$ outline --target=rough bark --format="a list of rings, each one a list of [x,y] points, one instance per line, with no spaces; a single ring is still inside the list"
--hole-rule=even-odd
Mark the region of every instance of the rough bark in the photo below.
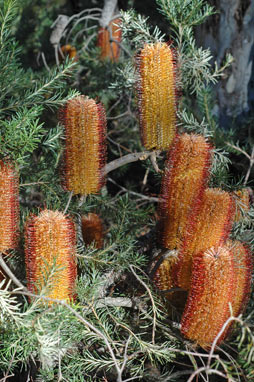
[[[210,0],[209,2],[219,10],[219,13],[210,18],[205,24],[198,28],[196,35],[199,43],[203,46],[210,48],[218,64],[221,65],[227,53],[231,53],[234,59],[232,66],[228,69],[226,74],[217,90],[219,108],[221,112],[230,117],[239,115],[249,110],[249,99],[248,88],[252,73],[253,58],[254,36],[254,1],[248,0]]]

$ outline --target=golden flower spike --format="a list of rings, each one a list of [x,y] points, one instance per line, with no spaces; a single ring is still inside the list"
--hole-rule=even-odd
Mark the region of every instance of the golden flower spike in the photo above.
[[[175,52],[167,43],[158,42],[154,44],[145,44],[143,48],[137,56],[137,62],[139,77],[137,87],[141,134],[142,143],[146,149],[151,149],[164,150],[169,149],[175,136],[176,130],[176,108],[177,104]]]
[[[97,193],[105,182],[104,176],[102,172],[106,159],[106,146],[105,142],[106,134],[106,119],[104,107],[99,103],[98,105],[94,100],[84,96],[78,96],[68,101],[62,111],[62,119],[65,130],[65,137],[66,135],[63,172],[64,178],[64,187],[75,194],[79,194],[84,195],[93,193]]]
[[[181,321],[181,331],[184,336],[193,341],[204,348],[209,348],[222,328],[224,323],[230,316],[230,303],[232,303],[234,294],[235,276],[233,256],[230,250],[226,247],[220,247],[217,249],[211,249],[198,256],[194,259],[191,280],[191,285],[186,305]],[[225,335],[223,333],[216,344],[220,344]]]
[[[33,293],[38,293],[41,289],[46,288],[46,297],[68,301],[74,298],[74,288],[77,271],[75,255],[75,230],[74,223],[62,213],[58,211],[44,210],[37,216],[32,216],[26,224],[25,231],[25,259],[28,284],[28,289]]]
[[[193,258],[198,254],[212,247],[216,247],[224,245],[229,235],[233,221],[235,209],[235,205],[232,196],[228,193],[219,189],[209,188],[205,190],[201,204],[198,216],[194,225],[192,220],[190,220],[186,227],[186,231],[183,239],[176,271],[177,275],[177,285],[185,290],[189,290],[192,265]]]
[[[77,52],[75,47],[69,44],[63,46],[61,46],[59,54],[59,60],[62,61],[63,61],[68,55],[69,59],[74,59],[74,61],[77,61]]]
[[[5,253],[10,249],[14,249],[17,247],[19,234],[19,211],[18,188],[18,175],[12,163],[8,161],[0,161],[0,252]]]
[[[94,242],[95,247],[98,249],[103,247],[103,239],[104,233],[102,221],[98,215],[94,213],[89,213],[88,215],[84,216],[81,217],[81,226],[83,239],[85,244],[88,245],[92,244]]]
[[[109,58],[112,62],[116,62],[119,60],[120,52],[120,46],[118,42],[120,43],[122,34],[121,27],[121,20],[120,18],[116,18],[110,22],[109,26],[105,28],[100,28],[98,34],[98,40],[97,44],[101,49],[100,59],[104,59]],[[111,39],[113,40],[111,43]]]
[[[182,243],[182,239],[185,234],[188,222],[191,221],[193,225],[199,211],[201,201],[208,179],[212,153],[210,144],[206,142],[205,138],[200,135],[190,134],[184,134],[176,137],[165,166],[164,176],[162,181],[160,211],[160,215],[162,219],[162,243],[164,247],[173,250],[178,250]],[[189,231],[192,228],[188,227]]]

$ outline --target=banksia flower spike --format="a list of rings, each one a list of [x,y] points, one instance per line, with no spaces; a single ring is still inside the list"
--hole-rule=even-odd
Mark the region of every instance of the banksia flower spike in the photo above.
[[[39,215],[31,217],[26,224],[25,231],[25,255],[26,269],[28,284],[28,289],[33,293],[38,293],[38,289],[47,288],[47,297],[54,299],[67,300],[74,298],[74,286],[77,273],[75,258],[75,230],[74,223],[62,213],[58,211],[44,210]],[[54,272],[50,276],[51,270],[56,268]]]
[[[191,280],[191,286],[188,298],[181,322],[181,332],[188,338],[196,342],[201,346],[206,348],[210,346],[222,328],[226,320],[231,316],[230,307],[231,306],[233,316],[237,317],[244,310],[250,294],[251,284],[252,258],[249,249],[244,245],[237,241],[228,241],[225,245],[216,249],[208,250],[198,256],[194,259]],[[230,330],[230,324],[223,332],[218,340],[217,345],[227,336]]]
[[[88,215],[84,216],[81,217],[81,226],[83,239],[85,244],[88,245],[94,243],[95,247],[98,249],[103,247],[103,241],[104,231],[102,222],[98,215],[94,213],[89,213]]]
[[[234,265],[232,253],[227,247],[220,247],[216,249],[211,249],[200,255],[194,259],[191,280],[191,286],[181,322],[181,331],[184,336],[200,345],[201,347],[208,348],[217,336],[226,320],[230,317],[230,309],[229,304],[233,301],[235,278]],[[217,344],[221,342],[225,335],[222,335]]]
[[[173,270],[176,263],[178,259],[177,256],[177,251],[168,251],[167,255],[166,256],[160,255],[153,261],[152,268],[153,266],[152,273],[152,279],[157,288],[161,291],[167,291],[174,287],[175,283],[174,276],[174,272]]]
[[[160,210],[160,214],[162,218],[162,242],[165,247],[171,250],[179,249],[189,221],[194,222],[199,209],[202,198],[208,179],[211,160],[211,146],[206,141],[204,137],[200,135],[190,134],[184,134],[176,137],[165,166],[165,171],[162,183]]]
[[[71,191],[75,194],[80,194],[84,195],[98,192],[105,181],[103,173],[103,168],[105,164],[106,156],[106,146],[105,142],[106,134],[106,119],[104,107],[99,103],[98,105],[94,100],[84,96],[78,96],[68,101],[62,111],[62,119],[65,129],[66,140],[65,141],[64,164],[63,168],[64,176],[64,185],[67,190]]]
[[[194,227],[191,219],[186,226],[186,231],[184,235],[179,255],[179,261],[177,265],[177,285],[182,288],[188,290],[190,285],[190,281],[193,258],[198,254],[210,248],[224,245],[229,235],[233,222],[235,210],[235,205],[232,196],[228,193],[219,189],[207,188],[204,193],[203,199],[200,205],[200,209]]]
[[[238,190],[233,192],[233,196],[235,200],[236,204],[235,222],[239,222],[243,217],[244,212],[246,212],[249,210],[250,206],[250,195],[249,190],[248,188],[244,188],[240,190]]]
[[[6,162],[0,161],[0,252],[6,252],[7,250],[16,248],[18,243],[18,238],[19,234],[18,230],[19,220],[19,212],[18,189],[18,176],[13,164],[7,160]]]
[[[172,48],[166,43],[159,42],[154,44],[145,44],[137,57],[137,62],[139,78],[137,86],[140,121],[141,136],[142,142],[146,149],[152,149],[165,150],[169,148],[175,136],[176,130],[176,104],[177,106],[176,83],[175,54]]]
[[[74,59],[76,62],[77,58],[77,52],[75,47],[69,44],[66,45],[62,46],[61,45],[60,51],[59,58],[61,61],[66,57],[67,57],[68,55],[69,59]]]
[[[120,43],[122,34],[121,27],[121,18],[117,18],[112,20],[106,28],[100,28],[98,34],[98,40],[97,45],[100,47],[101,51],[100,58],[103,59],[109,58],[112,62],[117,62],[119,58],[120,54],[120,46],[118,42]]]

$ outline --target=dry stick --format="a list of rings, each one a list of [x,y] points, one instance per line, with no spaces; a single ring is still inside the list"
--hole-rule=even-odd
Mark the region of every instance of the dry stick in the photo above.
[[[122,190],[136,196],[138,196],[142,199],[151,201],[152,202],[159,202],[159,198],[155,197],[149,197],[142,194],[137,193],[133,191],[131,191],[127,189],[126,188],[121,186],[114,181],[113,179],[109,178],[108,179],[109,181],[117,186]]]
[[[254,163],[254,146],[253,146],[251,155],[250,160],[250,162],[249,167],[244,180],[244,187],[247,183],[251,172],[252,167]]]
[[[138,161],[139,160],[144,160],[148,158],[153,153],[146,151],[144,152],[134,153],[128,154],[122,157],[112,161],[110,163],[106,164],[103,171],[105,175],[114,170],[126,164]]]
[[[153,309],[153,322],[152,339],[152,343],[155,344],[155,340],[156,322],[156,309],[155,305],[154,300],[153,298],[150,290],[146,284],[136,273],[133,268],[134,268],[134,266],[132,265],[130,265],[130,268],[132,272],[136,278],[144,287],[147,291],[151,300]],[[143,273],[144,273],[140,268],[135,266],[136,270],[137,269]]]
[[[27,290],[23,285],[16,277],[12,272],[8,266],[5,262],[2,256],[2,254],[0,254],[0,266],[18,288],[20,288],[25,291],[27,291]]]
[[[73,191],[71,191],[69,195],[69,196],[64,212],[65,215],[68,209],[73,195]]]

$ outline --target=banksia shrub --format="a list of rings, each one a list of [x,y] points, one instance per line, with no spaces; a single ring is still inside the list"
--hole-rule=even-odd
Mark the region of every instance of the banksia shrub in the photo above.
[[[230,317],[230,312],[229,303],[232,303],[234,291],[235,275],[233,257],[229,249],[225,247],[220,247],[215,250],[212,249],[199,256],[194,259],[191,280],[191,286],[188,298],[182,318],[181,323],[181,331],[184,336],[205,348],[210,346],[221,329],[226,320]],[[217,343],[218,345],[224,337],[222,336]]]
[[[0,161],[0,252],[6,252],[7,250],[16,248],[18,241],[19,210],[18,191],[18,175],[15,169],[13,164],[8,161]]]
[[[231,316],[229,305],[230,303],[232,307],[232,312],[235,317],[241,313],[245,307],[250,293],[251,283],[252,257],[249,250],[240,242],[235,242],[229,241],[222,247],[215,249],[208,250],[194,259],[192,272],[191,285],[188,298],[181,322],[181,332],[188,338],[196,342],[201,346],[206,348],[210,346],[220,331],[226,320]],[[228,326],[221,335],[217,343],[218,345],[225,338],[229,331],[230,327]]]
[[[146,149],[154,149],[165,150],[169,148],[175,136],[176,128],[176,107],[177,103],[175,70],[175,54],[172,48],[166,43],[159,42],[154,44],[145,44],[137,57],[137,64],[139,77],[137,86],[141,133],[142,143]]]
[[[199,211],[198,216],[194,225],[192,219],[191,219],[186,226],[186,231],[184,232],[182,244],[179,256],[179,261],[177,265],[177,285],[184,289],[189,289],[192,265],[193,258],[201,252],[203,252],[209,248],[221,246],[224,244],[227,239],[231,229],[234,217],[235,207],[232,196],[228,193],[219,189],[208,188],[204,192]]]
[[[26,224],[25,231],[25,257],[28,288],[32,293],[38,293],[42,288],[46,287],[46,296],[53,299],[68,300],[72,299],[74,295],[74,287],[77,271],[75,257],[75,230],[74,223],[62,213],[58,211],[44,210],[37,216],[31,217]]]
[[[61,114],[66,136],[65,142],[64,161],[63,171],[65,188],[75,194],[80,194],[84,195],[98,192],[105,181],[103,173],[103,168],[105,164],[106,156],[106,146],[105,142],[106,134],[106,119],[104,107],[99,103],[98,105],[94,100],[84,96],[78,96],[68,101],[63,109]]]
[[[120,18],[116,18],[109,23],[108,27],[104,28],[100,28],[98,34],[98,40],[97,45],[100,47],[101,51],[100,58],[103,59],[109,58],[111,61],[116,62],[118,61],[120,54],[120,46],[117,42],[121,43],[121,37],[122,33],[121,28],[121,20]]]
[[[162,218],[162,242],[165,247],[171,250],[179,249],[186,231],[187,225],[190,221],[194,222],[197,216],[204,191],[207,184],[211,159],[211,146],[206,141],[204,137],[200,135],[190,134],[184,134],[176,137],[165,166],[165,173],[162,181],[160,214]],[[188,230],[192,229],[188,225]]]
[[[97,214],[93,213],[89,213],[88,215],[84,216],[81,217],[81,226],[83,239],[85,244],[88,245],[94,243],[95,247],[98,249],[103,247],[103,238],[104,234],[103,225],[101,220]]]
[[[235,200],[236,204],[235,222],[239,222],[242,218],[243,217],[243,213],[248,211],[250,207],[250,196],[249,189],[247,188],[242,188],[244,189],[238,190],[233,192],[233,196]]]

